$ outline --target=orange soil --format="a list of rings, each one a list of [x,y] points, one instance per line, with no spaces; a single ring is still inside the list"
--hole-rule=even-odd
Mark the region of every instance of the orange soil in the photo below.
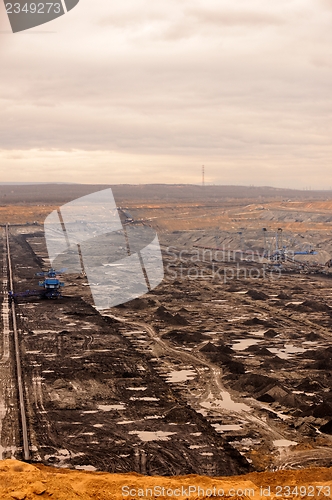
[[[289,202],[277,201],[258,203],[253,200],[238,200],[207,203],[198,202],[156,203],[129,202],[127,207],[138,209],[138,216],[148,221],[158,230],[188,230],[214,228],[232,231],[244,226],[253,229],[260,228],[268,223],[270,229],[279,227],[280,223],[277,219],[266,222],[262,217],[269,210],[279,210],[289,212],[305,212],[318,213],[330,215],[332,211],[332,201],[295,201]],[[58,205],[30,205],[0,205],[0,223],[20,224],[35,221],[42,224],[49,213],[58,208]],[[309,230],[331,231],[331,223],[311,222],[301,223],[293,221],[281,223],[284,230],[298,231],[302,232]],[[266,212],[260,210],[263,205]]]
[[[54,468],[41,465],[32,465],[13,460],[0,461],[0,500],[27,500],[41,498],[46,499],[50,498],[58,500],[91,500],[115,500],[149,498],[190,500],[227,497],[236,500],[240,498],[251,498],[255,500],[295,498],[323,498],[331,497],[327,488],[332,484],[332,468],[315,468],[296,471],[285,471],[254,473],[246,475],[221,478],[212,478],[195,475],[180,477],[171,477],[143,476],[135,473],[127,474],[119,474],[101,473]],[[193,491],[189,492],[189,486],[204,489],[206,494]],[[225,492],[223,496],[218,496],[217,492],[221,489]],[[300,496],[300,486],[306,495]],[[287,486],[291,487],[289,497]],[[152,490],[157,486],[161,489]],[[270,491],[265,490],[270,485]]]
[[[27,206],[13,205],[7,205],[5,206],[0,206],[0,223],[3,224],[9,223],[12,224],[23,224],[28,222],[30,223],[35,221],[42,224],[49,213],[50,213],[59,206],[43,205],[32,206],[26,205]]]

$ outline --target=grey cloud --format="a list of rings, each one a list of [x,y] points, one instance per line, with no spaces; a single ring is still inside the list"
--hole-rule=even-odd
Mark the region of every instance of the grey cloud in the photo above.
[[[206,23],[210,25],[225,26],[243,26],[252,27],[268,25],[279,25],[285,23],[285,19],[278,15],[270,14],[267,12],[258,12],[247,10],[213,9],[199,9],[189,9],[187,12],[189,16],[195,19],[200,23]]]
[[[101,26],[124,30],[131,32],[130,36],[135,37],[135,32],[147,26],[151,27],[150,31],[145,35],[146,38],[160,40],[179,40],[189,38],[198,35],[202,35],[207,36],[211,29],[219,29],[222,27],[239,27],[254,28],[268,26],[276,26],[284,24],[287,20],[285,16],[247,10],[246,9],[232,10],[228,8],[211,9],[207,8],[191,8],[178,9],[178,12],[172,16],[168,17],[159,10],[153,11],[153,8],[147,12],[138,11],[134,12],[118,12],[113,15],[99,20],[98,24]]]
[[[116,12],[112,15],[100,18],[97,22],[98,25],[103,27],[124,28],[131,28],[136,25],[147,24],[152,22],[159,21],[163,20],[164,18],[161,13],[151,11],[147,12],[143,12],[136,10],[138,11],[125,12]]]
[[[139,167],[146,176],[146,182],[165,179],[166,164],[176,164],[177,171],[189,172],[193,163],[210,160],[229,172],[228,182],[235,181],[249,178],[249,171],[253,171],[251,183],[268,182],[269,171],[266,165],[274,165],[276,175],[288,180],[291,165],[298,169],[305,164],[307,172],[312,168],[324,178],[329,170],[327,158],[331,157],[332,149],[330,145],[332,101],[331,93],[332,73],[328,60],[332,35],[324,8],[307,0],[303,0],[303,18],[298,17],[299,2],[268,3],[264,0],[253,0],[248,11],[248,2],[234,3],[231,10],[226,1],[204,3],[198,0],[195,9],[190,2],[171,2],[166,4],[156,0],[148,13],[144,8],[145,3],[140,0],[126,0],[112,9],[108,1],[101,0],[98,12],[90,2],[80,2],[80,18],[76,9],[69,15],[58,21],[58,32],[49,36],[13,38],[0,55],[2,74],[0,85],[1,118],[0,125],[0,149],[11,152],[1,166],[4,174],[13,160],[24,166],[24,151],[37,149],[55,157],[57,151],[69,151],[62,157],[57,170],[49,157],[41,164],[56,179],[64,181],[79,170],[80,160],[71,160],[72,151],[79,150],[89,157],[89,166],[93,165],[94,155],[105,155],[104,163],[95,170],[96,179],[105,177],[112,154],[145,155],[147,167],[142,160]],[[125,169],[118,168],[118,182],[138,173],[137,163]],[[169,159],[153,171],[151,165],[159,155]],[[27,172],[16,168],[15,176],[28,176]],[[38,169],[30,167],[32,181],[38,173]],[[99,23],[103,11],[104,25]],[[78,20],[73,31],[73,19]]]
[[[320,4],[324,7],[329,8],[327,9],[332,9],[332,0],[320,0]]]

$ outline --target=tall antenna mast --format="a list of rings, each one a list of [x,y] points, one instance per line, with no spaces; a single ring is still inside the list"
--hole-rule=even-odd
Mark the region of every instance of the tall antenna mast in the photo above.
[[[202,185],[204,188],[205,184],[205,168],[203,164],[202,169]]]

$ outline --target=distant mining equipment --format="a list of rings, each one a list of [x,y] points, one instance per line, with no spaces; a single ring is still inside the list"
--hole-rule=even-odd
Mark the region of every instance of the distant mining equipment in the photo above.
[[[315,263],[304,260],[299,260],[294,256],[308,256],[317,255],[317,252],[312,249],[304,249],[300,250],[292,249],[290,245],[283,245],[283,232],[282,228],[278,228],[271,240],[268,243],[267,232],[267,228],[263,228],[264,248],[263,256],[266,260],[270,269],[274,269],[280,271],[320,272],[324,271],[324,266],[316,262]]]
[[[281,270],[305,270],[309,268],[315,268],[315,270],[323,268],[321,264],[298,260],[293,256],[308,256],[317,255],[317,252],[312,249],[306,249],[296,250],[292,248],[294,241],[292,241],[287,245],[283,245],[283,241],[282,228],[280,228],[271,236],[267,236],[268,228],[263,228],[264,245],[257,247],[255,243],[254,246],[246,245],[244,241],[244,227],[241,230],[236,233],[240,243],[239,247],[235,248],[220,246],[217,235],[215,235],[215,246],[194,244],[193,247],[205,250],[210,250],[223,253],[226,261],[234,261],[255,262],[268,265],[271,270],[276,269]],[[332,258],[331,260],[331,268],[332,266]]]
[[[32,296],[47,299],[57,299],[62,298],[61,290],[65,285],[65,283],[59,280],[57,276],[65,271],[65,268],[57,271],[52,268],[45,272],[36,273],[36,277],[42,277],[46,278],[42,281],[39,281],[39,286],[43,289],[28,290],[20,292],[9,291],[9,299],[16,301],[20,298],[26,298]]]
[[[319,254],[313,249],[308,244],[306,248],[300,248],[300,243],[293,238],[284,238],[283,229],[279,228],[275,231],[270,231],[266,228],[262,228],[264,243],[257,245],[257,233],[255,233],[254,243],[245,245],[244,236],[245,227],[236,233],[240,245],[235,248],[221,246],[218,235],[215,235],[215,246],[193,244],[194,248],[219,252],[223,252],[225,261],[238,261],[261,264],[272,272],[283,272],[332,274],[329,269],[332,269],[332,258],[326,262],[321,259],[325,257],[320,253],[320,262],[309,258]],[[309,259],[300,259],[306,255]]]

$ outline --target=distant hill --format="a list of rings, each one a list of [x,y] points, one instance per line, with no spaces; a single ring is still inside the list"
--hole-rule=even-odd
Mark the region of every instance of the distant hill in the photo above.
[[[96,191],[111,187],[117,203],[123,203],[132,201],[153,202],[170,202],[174,201],[193,202],[217,202],[235,199],[254,200],[261,202],[265,200],[321,200],[332,199],[332,191],[306,191],[268,187],[226,186],[211,186],[187,185],[181,184],[177,185],[163,184],[130,185],[76,184],[45,184],[41,183],[31,184],[0,184],[0,205],[17,204],[61,204]]]

